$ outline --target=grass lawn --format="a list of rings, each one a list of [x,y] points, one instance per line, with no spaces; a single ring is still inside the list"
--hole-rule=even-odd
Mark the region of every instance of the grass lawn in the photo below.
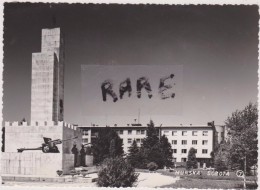
[[[155,172],[164,175],[175,177],[179,176],[181,178],[176,183],[161,187],[182,188],[192,188],[205,189],[209,188],[214,189],[243,189],[243,178],[241,178],[237,177],[234,171],[230,171],[230,175],[228,176],[215,176],[207,175],[207,171],[201,170],[200,170],[202,175],[177,175],[173,172],[165,171],[162,169],[160,169]],[[256,176],[247,176],[247,189],[257,189],[256,178]],[[182,171],[186,169],[184,168],[179,168],[174,170],[176,170]],[[142,169],[144,170],[136,169],[143,172],[148,172],[150,171]]]
[[[224,180],[219,180],[201,179],[183,178],[182,178],[175,183],[170,185],[163,186],[161,187],[174,188],[194,188],[205,189],[209,188],[214,189],[242,189],[243,187],[243,183],[242,181]],[[251,182],[247,182],[247,189],[257,189],[257,185],[256,184]]]

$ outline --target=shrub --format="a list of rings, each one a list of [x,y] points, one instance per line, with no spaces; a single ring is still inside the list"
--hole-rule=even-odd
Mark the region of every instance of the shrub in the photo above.
[[[158,166],[155,162],[151,162],[147,164],[147,169],[148,167],[149,171],[154,171],[158,169]]]
[[[92,150],[90,146],[87,146],[86,149],[86,155],[91,155],[92,154]]]
[[[196,152],[196,150],[192,147],[191,147],[188,153],[188,160],[186,164],[186,169],[193,169],[197,168]]]
[[[135,182],[137,181],[139,174],[135,173],[134,169],[124,158],[120,157],[117,157],[113,158],[108,158],[104,160],[98,173],[98,178],[97,182],[98,186],[103,187],[132,187]]]
[[[215,159],[214,166],[217,172],[218,171],[224,171],[228,169],[228,166],[227,168],[226,164],[222,159],[221,155],[217,155],[217,157]]]

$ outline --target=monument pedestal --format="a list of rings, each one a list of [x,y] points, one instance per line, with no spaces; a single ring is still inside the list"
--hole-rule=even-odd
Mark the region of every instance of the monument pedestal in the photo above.
[[[63,122],[59,122],[55,125],[53,122],[35,123],[35,125],[29,125],[25,122],[21,124],[16,123],[12,123],[6,122],[5,125],[5,152],[2,153],[1,166],[1,174],[28,175],[38,175],[57,176],[56,170],[62,170],[64,174],[68,174],[70,170],[74,168],[74,156],[71,152],[74,143],[76,144],[78,149],[80,150],[82,139],[82,132],[74,126],[67,124]],[[41,147],[42,143],[44,143],[43,137],[47,137],[53,140],[57,139],[64,140],[72,138],[77,136],[79,138],[62,142],[62,144],[58,144],[59,153],[44,153],[40,150],[26,150],[20,153],[17,152],[17,149],[22,148],[34,148]]]

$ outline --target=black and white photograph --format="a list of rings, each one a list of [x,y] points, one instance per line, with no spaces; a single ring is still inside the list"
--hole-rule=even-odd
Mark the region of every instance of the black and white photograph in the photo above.
[[[110,187],[209,189],[258,189],[258,85],[259,5],[255,4],[242,5],[228,4],[223,5],[195,4],[145,4],[43,2],[10,2],[3,2],[3,15],[2,88],[1,183],[2,187],[89,187],[93,188]]]

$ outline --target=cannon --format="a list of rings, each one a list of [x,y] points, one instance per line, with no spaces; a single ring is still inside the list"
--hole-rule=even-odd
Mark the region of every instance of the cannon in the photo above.
[[[20,148],[16,150],[20,153],[21,153],[26,150],[42,150],[43,153],[58,153],[60,152],[57,146],[55,145],[60,144],[62,144],[62,142],[72,140],[78,138],[77,136],[75,137],[63,140],[59,139],[53,140],[51,138],[43,137],[44,143],[42,143],[42,146],[35,148]]]

